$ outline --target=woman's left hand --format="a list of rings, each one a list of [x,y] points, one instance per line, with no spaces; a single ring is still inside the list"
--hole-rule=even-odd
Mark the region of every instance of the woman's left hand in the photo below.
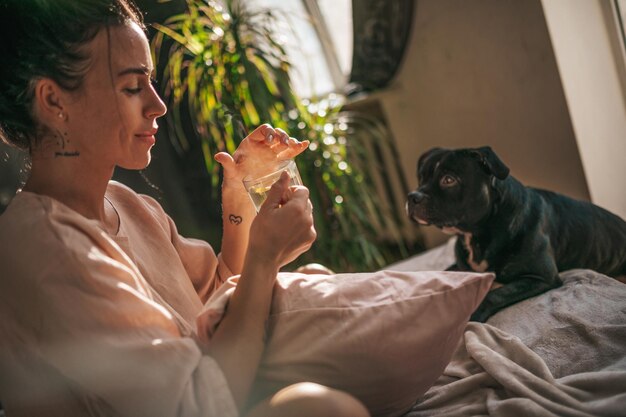
[[[262,174],[280,161],[293,158],[304,151],[309,146],[309,140],[299,141],[288,136],[286,132],[278,128],[274,128],[267,123],[258,127],[241,142],[232,156],[225,152],[215,154],[215,160],[223,166],[225,182],[235,180],[241,182],[245,176]]]

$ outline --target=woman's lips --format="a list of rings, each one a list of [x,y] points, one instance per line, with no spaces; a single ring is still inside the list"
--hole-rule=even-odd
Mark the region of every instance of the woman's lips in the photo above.
[[[151,129],[151,130],[143,132],[137,133],[135,136],[146,143],[150,145],[154,145],[156,141],[156,139],[154,135],[156,134],[158,129]]]

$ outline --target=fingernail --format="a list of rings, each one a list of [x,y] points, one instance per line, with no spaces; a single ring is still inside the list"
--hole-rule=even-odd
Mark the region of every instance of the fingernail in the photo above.
[[[286,145],[287,145],[289,141],[289,137],[285,136],[282,137],[282,142]]]
[[[267,139],[268,143],[272,143],[274,139],[274,135],[271,133],[270,132],[267,136]]]

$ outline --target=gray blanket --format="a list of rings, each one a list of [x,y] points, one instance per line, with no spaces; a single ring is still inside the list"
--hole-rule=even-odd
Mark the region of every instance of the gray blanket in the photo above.
[[[514,305],[494,315],[487,324],[469,323],[454,357],[438,381],[405,417],[438,416],[626,416],[626,285],[606,276],[587,270],[571,270],[561,274],[564,283],[562,287]],[[389,269],[443,269],[452,263],[451,243],[419,257],[391,267]]]

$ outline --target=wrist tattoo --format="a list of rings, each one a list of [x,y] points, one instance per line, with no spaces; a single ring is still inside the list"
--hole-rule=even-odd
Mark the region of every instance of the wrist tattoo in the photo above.
[[[230,215],[229,216],[229,220],[231,224],[237,225],[241,224],[243,219],[242,218],[241,216],[237,216],[232,214]]]

